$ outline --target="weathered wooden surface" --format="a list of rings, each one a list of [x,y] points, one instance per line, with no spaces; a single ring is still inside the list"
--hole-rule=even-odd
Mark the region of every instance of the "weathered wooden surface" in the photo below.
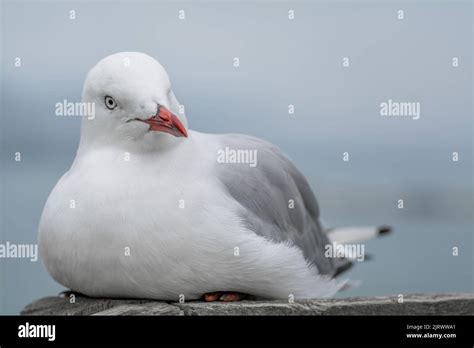
[[[194,301],[183,303],[171,303],[159,301],[139,300],[98,299],[76,296],[75,303],[71,303],[70,298],[58,297],[46,297],[27,305],[20,314],[27,315],[172,315],[270,315],[474,315],[474,293],[462,293],[460,294],[425,295],[405,295],[403,303],[398,303],[398,296],[386,297],[323,299],[300,301],[293,303],[282,301],[248,301],[225,303],[219,302],[209,303]]]

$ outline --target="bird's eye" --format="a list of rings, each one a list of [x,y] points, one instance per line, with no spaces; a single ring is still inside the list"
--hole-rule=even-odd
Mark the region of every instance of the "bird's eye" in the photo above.
[[[105,103],[106,107],[110,110],[114,110],[117,106],[117,104],[113,98],[109,96],[105,96]]]

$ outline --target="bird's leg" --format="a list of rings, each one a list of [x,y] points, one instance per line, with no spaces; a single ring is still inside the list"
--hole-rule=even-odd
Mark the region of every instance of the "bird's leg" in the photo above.
[[[224,293],[220,292],[213,292],[211,293],[207,293],[203,295],[203,300],[206,302],[213,302],[219,300],[220,296]]]
[[[231,302],[244,300],[249,298],[249,295],[237,292],[230,292],[220,291],[218,292],[207,293],[203,295],[203,297],[204,301],[209,302],[219,301],[226,302]]]
[[[225,293],[220,296],[219,300],[225,302],[230,302],[239,301],[243,300],[247,298],[247,295],[245,294],[234,292],[223,292]]]

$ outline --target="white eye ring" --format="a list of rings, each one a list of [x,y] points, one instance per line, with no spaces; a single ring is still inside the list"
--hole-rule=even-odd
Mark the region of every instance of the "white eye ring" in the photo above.
[[[105,102],[106,107],[110,110],[114,110],[117,106],[117,104],[113,98],[109,96],[105,96],[104,102]]]

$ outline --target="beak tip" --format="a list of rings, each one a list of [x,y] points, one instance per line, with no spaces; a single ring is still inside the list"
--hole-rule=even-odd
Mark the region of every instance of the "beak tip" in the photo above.
[[[177,137],[183,137],[187,138],[188,136],[187,130],[177,116],[170,111],[165,107],[161,105],[158,105],[157,113],[154,117],[156,118],[158,123],[165,124],[168,126],[164,128],[160,128],[158,124],[154,130],[160,130],[171,134]]]

